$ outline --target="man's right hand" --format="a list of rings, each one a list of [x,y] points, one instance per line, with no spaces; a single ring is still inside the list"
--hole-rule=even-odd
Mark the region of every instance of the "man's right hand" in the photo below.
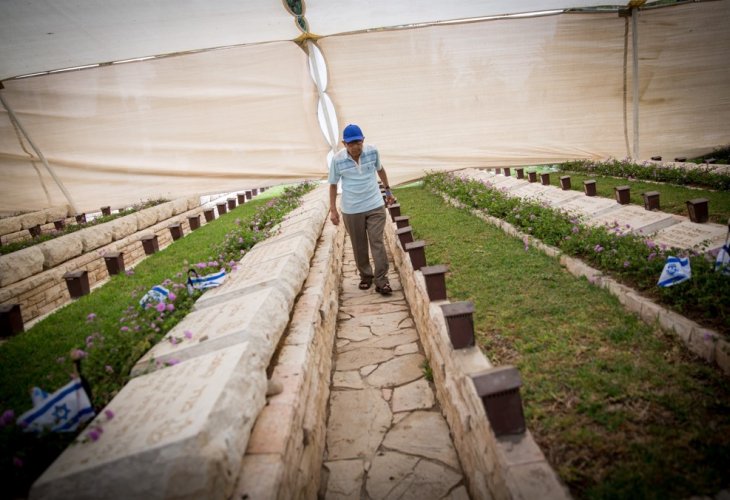
[[[330,218],[331,222],[335,225],[338,225],[340,221],[339,215],[336,209],[331,209],[330,212]]]

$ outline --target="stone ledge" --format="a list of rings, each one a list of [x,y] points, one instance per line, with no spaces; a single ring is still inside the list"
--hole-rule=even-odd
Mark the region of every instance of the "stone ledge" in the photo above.
[[[259,498],[315,498],[318,492],[325,443],[326,415],[338,305],[339,277],[342,265],[345,233],[344,225],[334,226],[328,223],[322,231],[303,290],[294,307],[291,321],[281,340],[278,356],[272,363],[273,372],[272,379],[283,384],[282,392],[270,398],[266,410],[260,414],[254,426],[236,489],[236,497]]]
[[[431,367],[438,400],[449,424],[467,482],[469,493],[474,498],[534,498],[537,492],[540,498],[570,499],[566,488],[562,485],[529,432],[517,437],[495,438],[483,406],[469,375],[492,366],[478,347],[457,351],[452,348],[441,307],[429,301],[424,278],[420,271],[414,271],[407,253],[401,249],[396,237],[394,224],[386,224],[385,235],[407,299],[416,323],[416,327]],[[514,457],[530,457],[527,462]]]

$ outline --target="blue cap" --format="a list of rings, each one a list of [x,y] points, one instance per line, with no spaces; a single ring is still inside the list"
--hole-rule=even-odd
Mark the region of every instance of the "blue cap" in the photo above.
[[[347,143],[364,139],[364,137],[360,128],[360,127],[354,124],[351,124],[346,126],[343,132],[343,141]]]

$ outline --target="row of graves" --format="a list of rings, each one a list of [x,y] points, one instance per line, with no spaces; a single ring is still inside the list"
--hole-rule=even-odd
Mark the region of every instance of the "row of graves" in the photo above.
[[[39,240],[41,235],[50,235],[55,237],[0,257],[0,338],[15,335],[60,307],[91,292],[95,287],[103,285],[112,276],[126,272],[145,258],[165,248],[170,244],[265,191],[264,187],[219,196],[182,198],[128,214],[124,209],[112,210],[109,206],[101,208],[101,212],[87,213],[68,216],[66,207],[62,209],[63,217],[50,221],[61,213],[56,208],[0,220],[0,240],[12,241]],[[101,224],[92,223],[97,218],[116,214],[122,216]],[[73,225],[81,226],[70,232],[64,232],[64,228]]]

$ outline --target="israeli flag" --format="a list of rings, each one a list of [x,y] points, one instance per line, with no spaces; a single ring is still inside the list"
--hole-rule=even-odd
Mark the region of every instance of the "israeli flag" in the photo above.
[[[725,244],[720,249],[716,259],[714,269],[719,272],[725,275],[730,275],[730,245]]]
[[[658,282],[658,286],[663,287],[669,287],[688,280],[691,278],[691,270],[689,258],[684,258],[684,259],[672,256],[669,256],[663,270]]]
[[[160,302],[164,302],[167,298],[169,294],[169,290],[164,287],[160,285],[156,285],[151,289],[141,298],[139,302],[140,306],[144,307],[148,303],[156,304]]]
[[[80,379],[73,379],[71,382],[50,395],[38,388],[34,388],[32,392],[33,408],[22,415],[17,420],[17,424],[27,432],[40,432],[45,429],[49,429],[54,432],[71,432],[76,430],[78,425],[93,418],[95,414],[88,397],[82,386]]]
[[[192,289],[202,290],[219,286],[223,283],[226,277],[226,272],[222,269],[220,272],[200,277],[195,272],[195,276],[188,276],[188,288],[192,293]]]

